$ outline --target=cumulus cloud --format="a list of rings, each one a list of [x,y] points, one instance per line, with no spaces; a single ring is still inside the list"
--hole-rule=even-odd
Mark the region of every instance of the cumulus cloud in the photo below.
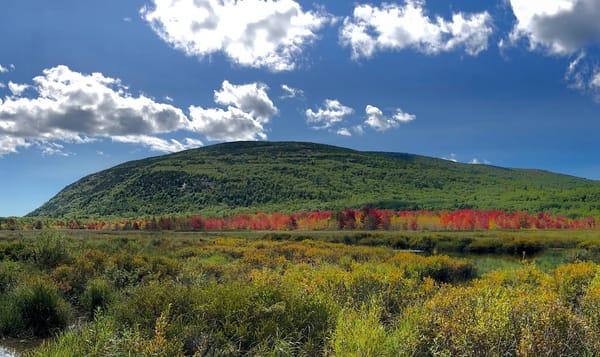
[[[590,82],[590,87],[594,89],[600,89],[600,70],[595,73],[594,74]]]
[[[141,135],[127,135],[123,136],[114,136],[110,138],[116,142],[133,144],[147,146],[151,151],[170,152],[175,152],[199,147],[203,145],[202,141],[194,139],[187,138],[182,142],[175,139],[171,139],[167,140],[153,136]]]
[[[10,71],[14,71],[15,69],[15,65],[13,64],[11,64],[7,67],[0,64],[0,74],[6,73]]]
[[[352,134],[348,128],[339,128],[336,133],[339,135],[344,136],[352,136]]]
[[[280,99],[290,99],[298,97],[303,97],[304,95],[304,91],[300,89],[291,87],[285,84],[281,84],[281,88],[285,93],[284,95],[280,96]]]
[[[29,86],[25,84],[18,84],[11,81],[9,81],[8,86],[9,89],[14,96],[20,96],[23,92],[29,88]]]
[[[516,18],[516,22],[509,38],[514,43],[521,39],[527,39],[531,51],[540,48],[552,54],[563,55],[571,54],[589,45],[600,42],[600,3],[596,0],[546,0],[542,1],[520,0],[510,0],[510,4]]]
[[[248,114],[261,123],[267,123],[278,111],[271,100],[268,96],[267,91],[268,87],[261,83],[256,83],[241,85],[233,85],[227,81],[223,81],[221,91],[215,91],[214,99],[216,103],[226,106],[229,105],[233,106]]]
[[[452,20],[446,20],[438,16],[434,19],[429,17],[423,0],[406,0],[403,5],[391,3],[374,6],[367,4],[362,4],[355,7],[352,17],[346,17],[340,32],[340,40],[342,45],[352,47],[352,58],[371,57],[376,51],[387,50],[399,50],[410,48],[428,54],[436,54],[462,48],[470,55],[475,56],[487,49],[489,36],[493,33],[492,19],[488,12],[466,14],[461,12],[452,14]]]
[[[416,116],[405,112],[400,109],[396,109],[394,115],[390,117],[386,117],[381,110],[377,107],[371,105],[367,105],[365,109],[365,113],[367,114],[367,118],[365,122],[366,125],[378,131],[386,131],[390,129],[396,128],[402,123],[407,123],[412,121],[416,119]]]
[[[191,130],[190,121],[180,109],[167,104],[159,103],[145,96],[133,96],[118,79],[107,77],[100,73],[84,74],[72,70],[65,66],[58,66],[44,70],[42,75],[34,78],[32,84],[27,87],[38,95],[31,98],[19,96],[23,92],[10,81],[9,86],[14,95],[6,98],[0,104],[0,154],[16,152],[18,147],[27,147],[35,144],[57,149],[48,143],[66,142],[79,143],[90,142],[95,137],[132,136],[148,136],[180,130]],[[173,151],[165,147],[165,151]]]
[[[303,49],[317,39],[317,31],[330,20],[330,16],[320,11],[304,11],[298,2],[291,0],[246,0],[242,1],[230,0],[152,0],[152,6],[144,6],[140,11],[142,16],[151,26],[161,39],[190,56],[204,57],[219,52],[223,53],[234,62],[243,66],[268,68],[273,71],[292,70],[297,65],[296,61],[301,54]]]
[[[17,153],[17,148],[21,147],[25,148],[31,146],[32,144],[28,142],[24,139],[19,137],[15,137],[4,134],[0,134],[0,152],[0,156],[4,154],[11,153]],[[0,127],[0,133],[3,132]]]
[[[353,113],[353,109],[342,104],[338,100],[330,99],[326,99],[323,104],[323,106],[314,111],[311,109],[306,109],[305,114],[307,119],[307,123],[312,124],[314,129],[327,129],[343,121],[344,117]]]
[[[266,85],[259,83],[240,85],[234,85],[225,80],[220,91],[215,91],[214,98],[216,103],[228,107],[224,109],[218,108],[205,108],[197,106],[190,106],[189,110],[193,129],[202,133],[210,140],[217,141],[258,140],[263,140],[267,138],[264,125],[268,123],[273,116],[277,114],[278,110],[268,96]]]
[[[10,82],[12,95],[0,100],[0,155],[15,152],[20,147],[39,146],[45,154],[63,154],[63,143],[88,143],[99,138],[108,138],[116,142],[141,145],[155,151],[172,152],[202,146],[202,141],[191,138],[180,140],[162,138],[158,136],[180,132],[190,132],[204,135],[207,139],[225,141],[266,139],[265,126],[278,111],[266,92],[268,88],[260,83],[237,85],[224,81],[220,90],[214,92],[214,101],[226,109],[189,106],[189,117],[180,109],[170,104],[160,103],[143,95],[134,96],[118,79],[111,78],[99,73],[85,74],[74,71],[65,66],[58,66],[43,71],[42,75],[34,78],[33,83],[25,88],[36,95],[21,96],[23,91]]]

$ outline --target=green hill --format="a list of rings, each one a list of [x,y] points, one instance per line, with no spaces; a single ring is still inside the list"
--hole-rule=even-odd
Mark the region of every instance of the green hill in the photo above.
[[[126,163],[86,177],[68,186],[29,216],[72,216],[76,217],[121,216],[198,213],[213,215],[244,211],[280,211],[284,212],[362,207],[366,205],[407,210],[464,208],[541,211],[574,215],[598,214],[600,210],[600,182],[536,170],[509,169],[483,165],[462,164],[444,160],[408,154],[377,152],[363,152],[320,144],[292,142],[238,142],[215,145]]]

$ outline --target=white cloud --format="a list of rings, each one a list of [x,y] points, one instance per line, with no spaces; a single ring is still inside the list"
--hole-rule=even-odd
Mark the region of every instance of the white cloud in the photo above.
[[[25,139],[4,134],[1,134],[2,131],[0,129],[0,156],[4,154],[11,153],[17,153],[17,148],[21,147],[26,148],[32,145],[28,142]]]
[[[29,86],[25,84],[18,84],[11,81],[9,81],[8,86],[9,89],[14,96],[20,96],[23,92],[29,88]]]
[[[35,98],[21,97],[14,86],[11,90],[15,95],[4,99],[0,106],[0,154],[16,152],[18,147],[25,147],[35,144],[42,147],[52,147],[49,143],[65,142],[84,143],[92,141],[94,137],[105,137],[135,135],[152,135],[180,130],[191,130],[190,122],[181,110],[168,104],[158,103],[145,96],[133,96],[119,80],[104,76],[100,73],[84,74],[73,71],[65,66],[59,66],[42,71],[43,75],[33,78],[33,84],[27,86],[38,94]]]
[[[291,87],[285,84],[281,84],[281,88],[285,93],[284,95],[280,96],[280,99],[289,99],[298,97],[302,97],[304,96],[304,92],[303,90]]]
[[[352,128],[355,133],[359,135],[363,135],[364,133],[364,127],[361,125],[357,125]]]
[[[591,88],[596,89],[600,89],[600,70],[595,73],[594,74],[589,84]]]
[[[131,22],[132,20],[132,18],[130,17],[124,17],[123,20],[125,22]]]
[[[565,79],[570,82],[570,86],[580,90],[584,90],[586,86],[585,81],[586,83],[585,73],[581,69],[582,62],[586,56],[585,52],[581,52],[575,59],[570,62],[567,71],[565,75]]]
[[[2,82],[0,82],[0,88],[6,88],[6,85]]]
[[[205,109],[201,107],[191,106],[189,110],[196,130],[203,133],[210,141],[246,141],[265,140],[267,137],[263,125],[257,120],[250,115],[235,107],[229,107],[225,110],[218,108],[213,108]]]
[[[193,106],[189,108],[192,126],[195,130],[204,134],[209,140],[214,141],[263,140],[267,138],[264,127],[278,111],[266,92],[268,88],[264,84],[256,83],[241,85],[234,85],[224,80],[221,91],[215,91],[214,99],[216,103],[227,107],[226,109],[216,108],[205,108]]]
[[[307,119],[307,123],[312,124],[314,129],[327,129],[338,123],[342,122],[344,117],[353,113],[353,109],[342,104],[338,100],[326,99],[321,108],[318,108],[316,112],[311,109],[306,109],[305,114]]]
[[[0,74],[9,72],[10,71],[14,71],[15,69],[15,68],[14,64],[11,64],[7,67],[4,66],[0,64]]]
[[[565,79],[568,83],[570,87],[591,95],[596,101],[600,101],[600,67],[590,65],[589,60],[587,60],[585,52],[581,52],[577,57],[570,62],[565,75]]]
[[[386,131],[390,129],[396,128],[402,123],[407,123],[412,121],[416,119],[415,115],[404,112],[400,109],[396,109],[395,114],[391,117],[386,117],[380,109],[376,107],[371,105],[367,105],[365,109],[365,113],[367,114],[367,119],[365,122],[365,124],[374,129],[378,131]]]
[[[348,128],[339,128],[336,133],[339,135],[344,136],[353,136]]]
[[[64,150],[64,145],[57,143],[46,143],[45,145],[41,146],[42,150],[42,155],[45,156],[63,156],[67,157],[73,155],[72,153],[66,152]]]
[[[474,56],[487,49],[488,39],[493,31],[491,16],[487,12],[467,14],[461,12],[453,14],[450,22],[438,16],[434,20],[429,17],[425,8],[425,0],[405,0],[404,5],[382,3],[380,7],[364,4],[356,6],[352,17],[346,17],[340,32],[340,40],[342,45],[352,47],[352,58],[371,57],[376,51],[387,50],[399,50],[410,48],[428,54],[435,54],[454,50],[463,46],[467,54]]]
[[[151,151],[168,152],[175,152],[199,147],[204,145],[201,141],[195,139],[187,138],[182,142],[172,139],[167,140],[152,136],[142,135],[128,135],[124,136],[114,136],[110,138],[114,141],[117,142],[140,145],[147,146]]]
[[[278,111],[269,97],[267,93],[268,87],[261,83],[256,83],[241,85],[233,85],[227,81],[223,81],[221,91],[215,91],[214,99],[217,104],[225,105],[231,105],[250,115],[261,123],[267,123],[272,116],[276,115]]]
[[[510,0],[511,7],[517,20],[509,38],[513,44],[523,38],[527,40],[531,51],[540,48],[552,54],[563,55],[571,54],[589,45],[600,42],[600,2],[596,0],[545,0],[541,1],[523,0]]]
[[[476,158],[473,158],[469,163],[469,164],[480,165],[484,164],[485,165],[489,165],[492,163],[487,160],[480,160]]]
[[[34,96],[19,96],[24,92],[11,83],[13,95],[0,100],[0,155],[16,152],[19,147],[38,146],[44,155],[55,154],[64,154],[62,143],[88,143],[101,138],[109,138],[113,141],[141,145],[156,151],[173,152],[201,146],[203,142],[189,137],[182,141],[162,138],[157,135],[179,132],[192,132],[204,135],[210,140],[230,141],[235,140],[258,140],[267,138],[265,126],[279,111],[268,96],[266,85],[259,83],[236,85],[224,81],[220,90],[214,92],[214,101],[227,109],[189,106],[190,116],[186,116],[182,110],[170,104],[160,103],[144,95],[135,96],[117,79],[107,77],[100,73],[84,74],[73,71],[65,66],[58,66],[43,71],[42,75],[34,78],[32,84],[26,86]]]
[[[164,99],[164,100],[169,102],[173,102],[174,100],[173,98],[169,96],[165,96]]]
[[[236,63],[244,66],[268,68],[273,71],[283,71],[293,69],[303,49],[317,38],[316,32],[330,19],[329,15],[319,12],[304,11],[298,2],[291,0],[245,0],[241,1],[229,0],[152,0],[153,6],[146,6],[141,9],[140,13],[162,39],[187,55],[202,57],[216,53],[222,52]]]
[[[442,157],[442,159],[454,162],[456,162],[454,163],[458,162],[457,157],[458,156],[454,153],[450,153],[449,157]]]

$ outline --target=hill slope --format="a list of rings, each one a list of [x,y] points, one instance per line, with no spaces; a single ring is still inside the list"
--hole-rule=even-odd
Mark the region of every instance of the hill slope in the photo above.
[[[239,211],[294,211],[332,209],[370,205],[379,207],[411,210],[420,209],[455,209],[469,207],[483,209],[550,211],[557,213],[586,215],[600,213],[600,182],[535,170],[508,169],[482,165],[472,165],[408,154],[357,151],[319,144],[291,142],[237,142],[215,145],[127,163],[88,176],[68,186],[29,216],[123,216],[190,213],[223,214]]]

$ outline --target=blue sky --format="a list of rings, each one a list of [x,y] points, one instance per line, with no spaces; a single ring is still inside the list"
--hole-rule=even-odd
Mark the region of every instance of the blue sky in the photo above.
[[[0,150],[0,216],[23,215],[38,207],[67,185],[84,176],[122,162],[232,140],[289,140],[318,142],[364,150],[406,152],[461,161],[511,167],[538,168],[600,180],[600,140],[600,20],[600,3],[596,0],[419,1],[375,2],[264,0],[225,1],[221,0],[48,1],[34,0],[10,0],[3,3],[0,15]]]

